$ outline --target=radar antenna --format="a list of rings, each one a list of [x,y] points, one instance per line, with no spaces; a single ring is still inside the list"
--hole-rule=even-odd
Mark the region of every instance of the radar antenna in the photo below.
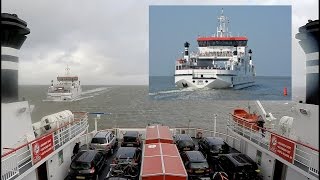
[[[229,19],[225,16],[224,16],[223,12],[223,8],[222,8],[220,17],[218,17],[218,20],[219,24],[217,28],[217,37],[227,37],[229,36],[228,29],[227,25],[229,24]]]
[[[67,65],[66,69],[64,70],[66,70],[65,75],[68,75],[66,76],[70,75],[70,69],[68,65]]]

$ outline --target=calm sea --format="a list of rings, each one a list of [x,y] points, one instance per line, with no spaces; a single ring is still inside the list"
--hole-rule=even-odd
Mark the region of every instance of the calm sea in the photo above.
[[[229,117],[229,113],[232,113],[234,108],[245,108],[249,105],[253,111],[255,108],[255,101],[219,101],[215,100],[205,101],[197,101],[184,99],[166,100],[156,100],[149,97],[149,86],[83,86],[84,96],[88,98],[73,102],[44,102],[41,100],[45,99],[48,86],[36,85],[24,85],[19,87],[19,95],[20,99],[25,98],[30,104],[35,105],[32,115],[32,121],[37,122],[44,116],[64,110],[95,112],[108,112],[113,114],[102,116],[98,127],[100,129],[115,127],[144,127],[151,122],[159,122],[172,127],[186,127],[190,120],[190,126],[202,128],[212,128],[214,114],[217,114],[217,122],[219,131],[224,131],[226,121]],[[291,113],[292,102],[288,101],[261,101],[267,112],[272,112],[275,117],[279,119],[283,116]],[[89,119],[90,130],[94,130],[94,116],[90,114]],[[102,91],[96,91],[103,89]]]
[[[187,88],[179,88],[175,87],[174,76],[149,76],[149,95],[154,99],[160,100],[162,99],[177,100],[175,99],[187,100],[185,99],[194,100],[291,100],[292,98],[291,81],[291,77],[264,77],[260,76],[256,77],[256,81],[255,85],[245,88],[237,90],[231,89],[196,89],[191,87]],[[285,97],[283,94],[284,88],[287,88],[287,94]]]

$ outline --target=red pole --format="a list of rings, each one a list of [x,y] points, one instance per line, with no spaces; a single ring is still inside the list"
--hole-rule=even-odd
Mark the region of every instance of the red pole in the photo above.
[[[285,87],[283,91],[283,95],[286,96],[287,96],[287,88]]]

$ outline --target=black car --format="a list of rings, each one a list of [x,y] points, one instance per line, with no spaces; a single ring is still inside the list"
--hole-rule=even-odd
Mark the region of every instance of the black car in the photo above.
[[[123,147],[140,147],[142,143],[142,141],[140,137],[141,136],[138,131],[128,131],[123,135],[123,139],[121,145]]]
[[[72,179],[94,179],[94,180],[98,179],[98,175],[99,173],[103,168],[105,164],[106,159],[103,153],[99,151],[93,150],[88,150],[84,151],[80,151],[73,159],[70,166],[69,173],[69,177]]]
[[[239,153],[233,153],[229,154],[222,154],[218,155],[218,166],[219,170],[224,172],[227,173],[230,180],[248,180],[246,179],[254,180],[258,180],[262,179],[259,173],[258,165],[251,159],[247,155]]]
[[[189,178],[198,177],[210,177],[210,176],[212,173],[212,171],[209,166],[206,159],[200,151],[186,151],[181,154],[181,157],[185,167],[188,174]]]
[[[191,151],[195,150],[195,144],[190,136],[191,135],[183,134],[178,134],[173,137],[174,139],[174,141],[177,147],[180,152],[183,151]]]
[[[199,151],[201,151],[208,160],[212,161],[213,157],[218,155],[219,154],[228,154],[229,152],[229,146],[225,143],[223,139],[219,137],[203,137],[198,143]]]
[[[138,165],[141,161],[141,153],[142,153],[140,148],[132,147],[120,147],[117,152],[112,162],[113,164],[124,163],[138,163]]]
[[[109,177],[104,180],[132,180],[132,178],[122,177]]]

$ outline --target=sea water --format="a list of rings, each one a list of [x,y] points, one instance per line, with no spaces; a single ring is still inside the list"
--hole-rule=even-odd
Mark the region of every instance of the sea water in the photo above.
[[[181,88],[175,87],[174,76],[149,76],[149,94],[151,98],[158,100],[178,100],[218,100],[291,100],[292,98],[291,77],[279,77],[275,76],[271,77],[257,76],[255,84],[252,86],[241,89],[236,90],[231,88],[227,89],[199,89],[191,87],[185,88]],[[287,95],[284,95],[284,91],[285,87],[287,90]]]
[[[93,112],[107,112],[112,114],[102,116],[98,123],[98,129],[103,129],[115,127],[146,127],[147,123],[158,122],[173,127],[187,127],[187,126],[200,128],[213,129],[214,115],[217,115],[217,121],[218,131],[225,131],[226,123],[235,108],[243,108],[248,109],[250,106],[251,112],[256,111],[255,101],[243,101],[203,100],[199,101],[184,99],[167,98],[167,100],[157,100],[149,96],[149,88],[147,85],[101,86],[82,86],[83,91],[86,96],[92,96],[92,97],[73,102],[44,102],[42,101],[46,96],[48,86],[38,85],[24,85],[19,87],[19,99],[23,98],[35,107],[31,115],[33,122],[38,122],[44,116],[65,110]],[[271,112],[278,120],[283,116],[292,114],[292,109],[293,103],[290,101],[260,101],[267,112]],[[89,131],[94,130],[94,115],[89,115]],[[97,91],[102,88],[105,89],[102,91]]]

